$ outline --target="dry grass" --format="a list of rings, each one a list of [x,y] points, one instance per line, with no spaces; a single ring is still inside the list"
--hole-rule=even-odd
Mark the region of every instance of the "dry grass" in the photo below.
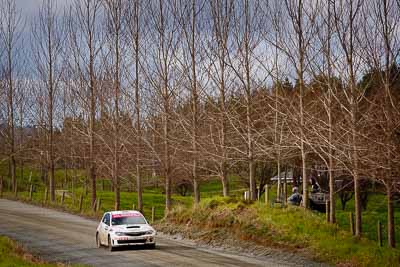
[[[272,248],[276,248],[308,255],[312,255],[314,259],[342,266],[400,266],[400,250],[377,246],[376,243],[364,238],[358,240],[353,238],[349,232],[341,230],[337,225],[327,224],[323,218],[317,214],[297,207],[281,208],[272,208],[259,203],[248,203],[230,198],[214,198],[203,201],[199,206],[192,208],[178,207],[168,214],[167,218],[160,223],[159,228],[164,231],[172,233],[177,232],[183,233],[186,237],[203,240],[210,242],[230,239],[251,242],[255,245]]]

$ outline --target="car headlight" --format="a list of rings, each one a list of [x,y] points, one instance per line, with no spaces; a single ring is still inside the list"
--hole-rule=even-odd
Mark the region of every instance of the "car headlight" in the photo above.
[[[155,233],[155,231],[151,230],[145,232],[146,235],[150,235]]]
[[[126,234],[122,232],[121,232],[115,232],[115,235],[120,236],[122,236]]]

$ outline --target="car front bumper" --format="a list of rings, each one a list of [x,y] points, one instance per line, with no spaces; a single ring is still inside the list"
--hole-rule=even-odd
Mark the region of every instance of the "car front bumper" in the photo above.
[[[148,235],[132,237],[133,236],[120,236],[114,235],[112,236],[111,237],[112,245],[113,247],[118,246],[125,246],[138,245],[155,244],[155,235]]]

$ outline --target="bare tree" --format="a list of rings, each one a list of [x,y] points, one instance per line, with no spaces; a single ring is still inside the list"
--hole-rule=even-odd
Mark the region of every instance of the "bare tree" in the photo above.
[[[124,0],[118,0],[116,1],[110,0],[105,1],[107,16],[108,36],[109,46],[111,57],[111,65],[109,70],[114,90],[113,99],[114,97],[113,110],[113,146],[113,169],[112,173],[115,196],[115,208],[117,211],[120,207],[120,155],[123,144],[121,143],[120,130],[120,115],[121,117],[120,109],[121,79],[122,57],[122,45],[124,21]]]
[[[43,0],[38,16],[35,20],[32,31],[34,44],[33,58],[36,64],[37,75],[46,93],[46,97],[47,125],[47,147],[49,168],[50,170],[49,187],[50,197],[51,201],[55,201],[55,168],[54,133],[54,118],[57,92],[60,86],[63,62],[62,55],[64,36],[63,38],[64,31],[62,25],[61,20],[56,11],[56,7],[53,1],[49,0]]]
[[[16,174],[16,163],[15,156],[16,152],[15,131],[15,96],[16,92],[15,77],[17,69],[17,60],[18,52],[17,47],[21,36],[20,32],[22,31],[23,23],[20,11],[17,9],[15,1],[11,0],[2,0],[0,3],[0,41],[5,51],[4,54],[5,60],[3,68],[4,68],[5,81],[3,85],[6,90],[7,100],[7,113],[8,131],[9,153],[9,161],[11,172],[11,178],[12,190],[16,190],[17,185]]]
[[[89,162],[89,176],[91,181],[92,205],[93,209],[96,198],[96,131],[97,95],[97,82],[99,75],[97,66],[99,63],[99,54],[101,50],[101,36],[100,23],[101,9],[102,5],[100,0],[75,0],[70,14],[69,31],[69,38],[72,47],[74,62],[72,66],[79,74],[78,78],[84,81],[82,95],[87,106],[86,108],[89,114],[89,127],[88,131],[89,147],[88,164]]]
[[[141,36],[142,32],[141,25],[141,14],[144,9],[143,6],[143,1],[136,0],[130,4],[129,9],[129,14],[127,17],[127,23],[129,40],[132,44],[132,55],[134,74],[134,85],[133,83],[134,91],[135,118],[136,130],[135,150],[136,158],[136,176],[137,198],[138,208],[141,212],[143,209],[143,189],[142,174],[141,165],[143,160],[141,152],[142,146],[141,147],[142,141],[141,102],[140,85],[140,62]]]
[[[279,29],[279,40],[276,44],[278,47],[286,56],[293,65],[295,69],[298,93],[298,114],[294,125],[298,130],[299,134],[297,137],[301,155],[302,163],[303,198],[303,207],[308,207],[308,192],[307,169],[306,162],[307,164],[306,133],[305,135],[306,128],[305,121],[304,98],[306,86],[305,82],[305,78],[307,66],[307,53],[312,43],[316,29],[315,25],[318,12],[318,2],[303,2],[303,0],[298,0],[294,1],[285,1],[285,13],[290,20],[290,25],[288,29],[283,28]]]
[[[333,14],[333,22],[338,40],[340,50],[343,54],[345,59],[342,68],[336,70],[341,73],[341,77],[346,83],[347,90],[344,91],[346,95],[347,107],[342,102],[342,107],[346,107],[347,114],[349,119],[348,124],[351,135],[349,139],[349,144],[351,153],[351,171],[354,179],[355,203],[355,233],[357,237],[361,237],[362,227],[361,217],[362,215],[362,210],[360,198],[360,176],[359,171],[360,165],[359,151],[360,145],[358,132],[359,116],[358,104],[360,100],[360,90],[357,89],[357,76],[360,65],[357,59],[356,51],[357,43],[360,39],[358,34],[360,29],[360,11],[364,1],[363,0],[351,1],[333,1],[332,8]]]
[[[234,26],[235,30],[232,34],[236,43],[237,49],[237,53],[233,57],[229,54],[232,67],[240,82],[240,87],[243,88],[244,100],[244,108],[246,109],[245,122],[244,128],[245,136],[244,140],[246,143],[246,160],[248,165],[250,200],[257,200],[256,179],[255,174],[256,160],[254,140],[255,136],[254,127],[254,107],[255,105],[253,97],[257,84],[257,64],[255,57],[260,56],[255,53],[261,42],[260,30],[259,28],[262,23],[259,1],[253,1],[243,0],[236,8]],[[240,120],[233,122],[237,125],[241,124]]]
[[[378,171],[381,180],[385,186],[387,199],[387,222],[388,246],[395,247],[394,201],[393,196],[395,190],[396,178],[398,174],[397,166],[398,145],[396,142],[396,130],[399,124],[398,119],[399,115],[398,102],[399,100],[395,93],[394,84],[399,74],[399,70],[396,66],[396,61],[399,54],[400,44],[397,34],[400,29],[398,23],[400,16],[400,10],[397,6],[395,1],[391,0],[385,0],[381,1],[372,1],[365,5],[363,14],[365,18],[364,31],[364,36],[375,36],[375,38],[366,38],[365,57],[372,70],[371,86],[377,87],[372,90],[383,90],[383,94],[378,92],[376,99],[370,106],[371,119],[370,124],[378,124],[375,122],[381,122],[375,128],[380,130],[378,134],[384,138],[383,142],[374,146],[376,152],[382,151],[379,156],[371,158],[371,163]],[[373,76],[374,72],[379,77],[376,82]],[[371,143],[376,143],[374,135]],[[371,153],[373,155],[379,153]]]
[[[233,24],[234,1],[230,0],[220,0],[216,1],[209,1],[209,8],[211,15],[211,23],[210,27],[212,31],[212,36],[210,42],[209,54],[211,67],[210,68],[210,77],[218,88],[218,105],[217,109],[219,114],[218,122],[216,123],[218,130],[218,142],[216,150],[218,151],[217,160],[218,158],[218,170],[223,189],[223,196],[229,196],[228,160],[227,139],[227,80],[226,82],[227,77],[229,45]]]
[[[149,37],[156,41],[151,47],[149,54],[149,59],[146,63],[146,76],[149,83],[155,94],[155,105],[159,107],[160,112],[162,129],[158,134],[161,138],[162,144],[162,152],[159,152],[158,158],[162,166],[162,175],[165,180],[166,211],[169,211],[172,206],[171,200],[172,188],[172,179],[171,175],[173,168],[172,163],[171,126],[173,107],[173,98],[177,93],[178,85],[174,83],[179,80],[173,75],[177,75],[176,71],[177,67],[176,56],[177,44],[179,41],[178,22],[176,16],[174,16],[174,9],[177,4],[173,1],[164,1],[160,0],[152,2],[149,8],[149,14],[151,18],[149,22]],[[157,131],[156,127],[153,129]]]
[[[313,150],[325,164],[327,168],[329,191],[329,206],[330,216],[329,220],[332,224],[336,222],[336,208],[335,179],[334,175],[335,163],[335,152],[334,135],[335,125],[334,114],[338,114],[339,110],[334,110],[337,106],[335,98],[338,94],[339,81],[334,76],[334,69],[335,55],[333,52],[334,33],[332,15],[332,1],[327,1],[321,8],[319,12],[318,39],[315,45],[319,45],[321,53],[316,56],[317,60],[314,61],[311,67],[314,77],[311,86],[315,93],[315,98],[319,100],[316,106],[321,106],[322,114],[316,110],[310,116],[312,121],[310,126],[313,138],[310,144]],[[318,63],[319,58],[322,63]]]
[[[184,74],[185,72],[190,85],[190,118],[188,124],[190,129],[189,132],[191,147],[190,152],[192,160],[191,165],[191,174],[193,183],[194,199],[194,203],[198,204],[200,201],[199,174],[199,157],[200,151],[199,146],[200,100],[200,89],[199,66],[202,60],[201,53],[203,48],[202,43],[202,39],[200,27],[202,26],[201,21],[204,8],[204,2],[200,2],[193,0],[191,2],[185,1],[180,1],[178,7],[179,10],[177,15],[183,38],[182,49],[183,58],[181,62]]]

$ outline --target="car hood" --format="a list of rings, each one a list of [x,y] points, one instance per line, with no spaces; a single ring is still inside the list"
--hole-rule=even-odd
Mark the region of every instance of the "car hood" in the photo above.
[[[149,225],[145,224],[134,224],[132,225],[124,225],[112,226],[112,229],[115,231],[134,232],[139,232],[153,230],[154,232],[154,228]]]

